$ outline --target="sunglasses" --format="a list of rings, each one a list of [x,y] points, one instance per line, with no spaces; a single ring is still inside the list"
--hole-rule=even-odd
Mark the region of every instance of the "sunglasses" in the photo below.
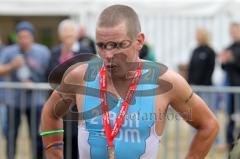
[[[118,49],[125,49],[129,47],[132,43],[132,41],[128,40],[122,40],[124,41],[116,42],[110,41],[105,43],[101,42],[96,43],[97,47],[104,50],[112,50],[117,48]]]

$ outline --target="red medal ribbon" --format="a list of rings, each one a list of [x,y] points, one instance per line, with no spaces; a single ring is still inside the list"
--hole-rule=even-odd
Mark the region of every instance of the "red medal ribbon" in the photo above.
[[[106,71],[103,65],[101,69],[100,72],[100,92],[101,104],[102,118],[102,122],[104,127],[107,140],[108,146],[113,146],[113,139],[115,138],[119,131],[123,123],[124,118],[127,112],[129,105],[130,104],[134,93],[137,87],[140,77],[142,73],[142,63],[139,63],[137,70],[131,83],[128,91],[124,101],[122,104],[120,112],[116,119],[116,121],[112,129],[110,122],[110,115],[108,110],[107,97],[106,93],[107,89],[106,75]]]

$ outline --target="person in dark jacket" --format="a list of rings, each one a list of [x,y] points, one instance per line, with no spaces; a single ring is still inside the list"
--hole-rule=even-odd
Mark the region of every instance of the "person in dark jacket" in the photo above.
[[[204,85],[208,86],[212,85],[212,76],[214,71],[215,63],[215,54],[214,50],[210,47],[210,37],[208,31],[204,28],[198,28],[196,32],[196,38],[198,46],[195,48],[192,54],[188,70],[188,82],[192,85]],[[214,111],[216,110],[215,105],[215,95],[211,93],[205,92],[198,92],[199,96],[201,96],[203,100],[207,103],[210,108]]]
[[[84,53],[92,53],[92,51],[89,47],[81,45],[77,40],[77,26],[72,20],[68,19],[62,21],[59,25],[58,30],[59,38],[62,43],[52,49],[52,53],[51,55],[50,62],[48,70],[48,74],[50,74],[53,69],[58,65],[63,63],[67,60],[77,55]],[[77,143],[78,139],[78,127],[77,129],[78,124],[77,121],[64,121],[64,150],[65,150],[64,154],[64,158],[67,159],[77,159],[78,157],[78,147]],[[76,112],[77,112],[77,107],[75,106],[71,109]]]
[[[238,23],[232,23],[230,27],[230,33],[233,43],[228,47],[219,55],[219,59],[222,65],[222,69],[226,71],[228,84],[230,86],[240,86],[240,24]],[[230,150],[234,142],[234,136],[235,122],[232,117],[233,114],[236,113],[237,107],[239,110],[239,105],[240,99],[239,95],[236,95],[230,94],[228,106],[228,110],[229,120],[226,132],[227,143],[229,147],[229,151]]]
[[[212,75],[214,70],[215,62],[215,54],[214,50],[210,47],[209,42],[209,36],[208,31],[204,28],[198,28],[196,34],[196,38],[198,45],[194,50],[192,54],[189,66],[188,76],[188,80],[190,84],[195,85],[212,85]]]

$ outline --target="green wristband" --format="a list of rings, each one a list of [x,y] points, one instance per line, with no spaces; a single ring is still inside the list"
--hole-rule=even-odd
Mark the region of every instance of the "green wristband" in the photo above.
[[[59,133],[61,133],[65,131],[62,129],[58,130],[55,130],[43,132],[40,133],[40,136],[45,136],[54,134]]]

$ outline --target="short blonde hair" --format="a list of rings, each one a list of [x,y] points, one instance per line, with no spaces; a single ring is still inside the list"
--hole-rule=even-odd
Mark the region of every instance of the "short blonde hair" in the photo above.
[[[201,44],[210,45],[210,42],[211,40],[209,31],[205,28],[203,27],[198,27],[196,31],[196,33],[201,35],[201,41],[200,42]]]
[[[128,6],[124,5],[113,5],[104,9],[98,18],[97,27],[113,27],[123,22],[125,22],[125,24],[127,27],[127,35],[132,39],[136,38],[136,37],[141,30],[140,22],[137,14],[134,10],[134,9]]]

